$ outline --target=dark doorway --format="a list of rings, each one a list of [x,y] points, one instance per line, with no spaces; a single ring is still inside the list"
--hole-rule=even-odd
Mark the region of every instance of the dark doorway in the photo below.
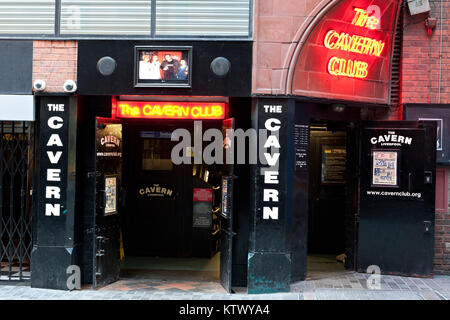
[[[312,122],[310,126],[310,138],[309,205],[308,228],[308,257],[307,261],[308,277],[316,277],[324,273],[335,272],[341,272],[345,270],[344,264],[346,255],[346,223],[350,223],[346,220],[347,200],[347,175],[347,153],[348,124],[340,122]]]
[[[214,165],[209,166],[205,164],[174,164],[171,159],[171,151],[178,141],[171,141],[171,135],[174,130],[181,128],[190,132],[193,138],[193,122],[172,122],[148,122],[144,123],[124,123],[124,170],[123,175],[124,187],[122,191],[124,195],[122,225],[125,255],[129,256],[156,257],[212,257],[218,250],[218,234],[214,232],[219,229],[217,215],[213,212],[220,204],[219,199],[221,194],[214,194],[220,184],[220,169]],[[207,198],[200,206],[196,201],[198,193],[204,193]],[[192,149],[186,151],[188,155],[192,155]]]
[[[191,164],[173,164],[171,157],[172,148],[180,142],[171,140],[172,132],[177,129],[186,129],[194,138],[194,121],[150,121],[123,121],[123,182],[121,210],[123,248],[122,252],[121,279],[127,279],[144,276],[148,279],[183,279],[189,276],[192,281],[219,281],[220,252],[220,221],[219,223],[222,173],[220,165],[194,164],[194,157]],[[221,129],[222,121],[202,121],[202,133],[209,128]],[[186,155],[193,157],[193,149],[188,148]]]

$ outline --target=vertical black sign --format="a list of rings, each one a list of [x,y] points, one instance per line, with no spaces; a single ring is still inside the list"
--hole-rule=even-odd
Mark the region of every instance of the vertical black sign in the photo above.
[[[69,290],[67,280],[73,274],[67,271],[74,267],[76,254],[75,235],[75,197],[76,111],[75,104],[71,105],[75,98],[67,97],[40,97],[40,109],[38,163],[37,204],[34,217],[35,221],[35,240],[33,244],[31,270],[31,287]]]
[[[66,200],[67,189],[68,161],[68,138],[69,116],[69,105],[67,97],[51,98],[41,98],[40,119],[39,150],[39,175],[40,179],[38,201],[38,229],[37,227],[39,245],[50,246],[63,245],[65,240],[65,233],[64,235],[66,217],[75,213],[68,211]]]
[[[253,176],[252,192],[255,196],[248,267],[248,293],[256,293],[282,292],[290,290],[290,250],[287,246],[287,227],[289,223],[291,212],[291,185],[289,181],[293,174],[294,165],[293,136],[293,107],[287,99],[258,99],[254,105],[253,116],[253,127],[259,131],[258,141],[259,157],[258,165],[253,166],[252,172]]]

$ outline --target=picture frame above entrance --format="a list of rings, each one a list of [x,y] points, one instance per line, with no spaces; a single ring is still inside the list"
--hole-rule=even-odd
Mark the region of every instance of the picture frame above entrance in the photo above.
[[[192,46],[178,46],[174,47],[162,46],[135,46],[134,87],[173,87],[190,88],[192,80],[191,70],[192,70]]]

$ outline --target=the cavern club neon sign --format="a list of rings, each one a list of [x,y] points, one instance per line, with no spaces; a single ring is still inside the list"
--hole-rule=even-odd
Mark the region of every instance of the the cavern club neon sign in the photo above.
[[[324,40],[324,46],[329,49],[355,53],[362,55],[369,56],[380,57],[385,47],[385,43],[383,41],[364,36],[356,35],[351,35],[347,33],[330,30],[326,34]],[[344,76],[354,78],[366,78],[368,75],[368,70],[369,66],[368,62],[336,57],[332,57],[329,61],[327,66],[329,74],[336,76]],[[370,16],[367,11],[359,8],[354,8],[354,17],[351,23],[356,26],[367,29],[372,30],[379,28],[380,22],[378,18]]]
[[[156,102],[134,101],[117,101],[115,115],[116,118],[142,119],[186,119],[205,120],[224,119],[225,115],[226,107],[225,103],[184,102]]]

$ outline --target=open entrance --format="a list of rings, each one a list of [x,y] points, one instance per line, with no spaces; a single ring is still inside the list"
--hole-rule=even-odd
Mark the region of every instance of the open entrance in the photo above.
[[[192,159],[191,164],[174,164],[171,158],[172,149],[180,142],[171,140],[172,131],[183,128],[194,138],[194,121],[155,121],[137,122],[128,121],[123,123],[123,193],[124,197],[121,218],[123,241],[123,256],[120,275],[125,278],[145,275],[149,279],[168,278],[188,279],[192,281],[220,281],[220,275],[220,222],[219,217],[220,211],[221,185],[222,171],[220,165],[194,164],[193,149],[187,147],[186,155]],[[222,121],[203,121],[202,126],[203,131],[212,128],[221,128]]]
[[[353,136],[348,124],[343,122],[315,121],[310,124],[310,161],[309,182],[308,243],[307,272],[308,278],[320,278],[345,272],[350,263],[345,261],[354,242],[354,233],[349,231],[354,223],[354,219],[349,212],[351,203],[354,198],[350,178],[357,168],[349,166],[349,157],[353,153],[352,144],[347,142]]]
[[[202,282],[214,283],[231,293],[232,222],[233,172],[231,167],[204,160],[202,152],[211,140],[203,142],[203,134],[210,129],[216,129],[216,133],[234,126],[233,119],[225,119],[225,103],[221,103],[223,113],[219,118],[217,106],[212,103],[177,102],[169,103],[162,101],[156,103],[131,101],[121,109],[129,113],[119,118],[113,109],[113,119],[96,117],[96,203],[93,270],[93,287],[101,287],[119,280],[139,285],[164,287],[164,282],[189,281],[189,286]],[[150,117],[167,109],[170,114],[177,114],[176,108],[180,109],[180,115],[191,112],[189,116],[181,119],[170,117],[154,118]],[[177,130],[178,141],[172,141],[172,134]],[[223,142],[221,137],[216,143],[222,151]],[[158,111],[150,112],[153,105]],[[142,111],[142,117],[135,116]]]

